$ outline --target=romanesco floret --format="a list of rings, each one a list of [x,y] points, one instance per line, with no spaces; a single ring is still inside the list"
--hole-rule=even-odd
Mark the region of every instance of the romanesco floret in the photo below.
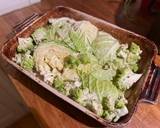
[[[135,73],[130,69],[126,67],[127,68],[124,68],[120,70],[117,71],[117,74],[114,80],[114,82],[117,87],[122,90],[126,90],[130,88],[135,82],[137,82],[142,75],[143,74],[137,74]]]
[[[111,98],[103,97],[102,101],[103,109],[106,110],[114,110],[115,103],[113,102]]]
[[[56,77],[53,83],[53,86],[59,91],[63,93],[65,93],[64,85],[64,81],[61,79],[57,77],[57,79]]]
[[[104,110],[103,112],[103,116],[102,114],[103,118],[104,118],[108,120],[108,121],[112,121],[113,119],[116,115],[115,113],[107,110]]]
[[[128,114],[128,110],[126,106],[123,107],[118,109],[116,109],[113,111],[108,110],[104,110],[103,113],[102,117],[110,121],[114,120],[113,121],[113,122],[117,122],[119,118],[127,114]]]
[[[75,89],[71,89],[69,93],[70,93],[70,97],[75,100],[75,101],[80,102],[81,97],[83,94],[83,93],[82,89],[78,88],[73,88]]]
[[[32,56],[27,52],[28,53],[25,53],[22,57],[21,63],[20,64],[24,69],[32,71],[31,70],[33,69],[34,65],[34,60]]]
[[[137,43],[132,42],[130,47],[129,50],[131,52],[138,55],[142,53],[142,51],[139,46],[140,45],[135,44]]]

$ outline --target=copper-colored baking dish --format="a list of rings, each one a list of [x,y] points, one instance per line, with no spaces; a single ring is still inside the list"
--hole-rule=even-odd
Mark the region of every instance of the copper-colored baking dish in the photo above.
[[[96,120],[102,124],[109,127],[116,127],[123,126],[128,123],[132,116],[137,106],[142,99],[149,102],[154,103],[157,97],[158,93],[156,90],[158,90],[159,86],[158,86],[157,82],[152,81],[154,76],[154,80],[159,81],[159,75],[154,74],[156,68],[156,73],[158,68],[154,64],[154,59],[156,58],[157,54],[157,49],[154,43],[150,41],[144,37],[141,36],[126,30],[120,28],[107,22],[89,15],[79,11],[66,7],[59,6],[51,10],[40,16],[35,15],[26,20],[22,23],[15,27],[16,29],[16,34],[10,39],[5,43],[1,50],[2,56],[7,62],[26,75],[35,81],[41,86],[42,86],[62,99],[67,102]],[[129,112],[129,114],[121,118],[118,122],[114,123],[113,122],[109,122],[98,116],[87,109],[83,107],[71,99],[67,97],[60,93],[50,86],[45,83],[41,79],[36,77],[31,73],[22,69],[21,67],[12,61],[12,57],[14,57],[16,50],[17,44],[18,46],[17,39],[19,37],[27,37],[37,28],[46,24],[49,18],[65,17],[63,16],[72,18],[76,20],[87,20],[94,24],[95,25],[101,30],[105,31],[111,34],[123,43],[131,43],[132,41],[137,43],[141,48],[143,52],[141,56],[142,58],[139,64],[140,68],[139,72],[144,74],[143,75],[139,81],[128,91],[126,95],[129,102],[128,106]]]

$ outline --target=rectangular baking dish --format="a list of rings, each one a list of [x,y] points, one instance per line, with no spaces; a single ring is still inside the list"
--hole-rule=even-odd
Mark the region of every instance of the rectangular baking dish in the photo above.
[[[16,26],[13,31],[13,35],[3,46],[1,50],[1,54],[4,60],[5,60],[11,65],[24,74],[36,82],[41,86],[42,86],[46,89],[62,99],[86,114],[87,115],[93,118],[105,126],[110,127],[120,127],[126,125],[130,120],[139,102],[143,100],[151,103],[155,103],[158,93],[159,86],[157,84],[153,84],[152,80],[153,76],[157,79],[159,80],[159,76],[154,76],[155,69],[160,70],[154,65],[154,61],[157,55],[157,48],[154,43],[144,37],[118,27],[118,26],[114,25],[102,20],[89,15],[74,9],[68,7],[58,6],[41,15],[34,15]],[[123,43],[128,43],[134,42],[138,44],[142,50],[143,51],[141,57],[142,58],[139,64],[140,66],[140,71],[138,72],[143,73],[143,74],[140,80],[127,92],[126,96],[128,100],[128,104],[129,114],[123,117],[117,122],[116,123],[110,122],[98,116],[92,112],[77,103],[71,99],[60,93],[55,89],[52,87],[48,85],[39,78],[37,78],[34,74],[24,70],[18,65],[12,61],[12,57],[14,57],[18,43],[17,41],[18,37],[26,37],[30,36],[33,31],[39,27],[44,25],[47,24],[49,18],[58,18],[60,17],[68,17],[72,18],[76,20],[86,20],[97,26],[99,29],[109,33]],[[156,91],[151,89],[153,88],[157,88]],[[150,98],[151,95],[154,95],[154,98]],[[148,83],[152,83],[152,85],[150,84]]]

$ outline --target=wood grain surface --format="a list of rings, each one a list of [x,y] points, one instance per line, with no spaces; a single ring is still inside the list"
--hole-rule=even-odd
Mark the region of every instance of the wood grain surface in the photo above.
[[[102,127],[102,126],[89,117],[85,116],[85,114],[81,113],[76,109],[72,107],[43,88],[21,73],[16,70],[1,59],[0,58],[1,67],[5,74],[0,74],[0,76],[8,75],[11,81],[18,91],[23,98],[26,103],[31,110],[33,114],[36,118],[43,128],[73,128],[78,127],[76,128],[98,127]],[[92,15],[103,19],[115,24],[118,24],[116,17],[119,9],[119,5],[121,0],[102,0],[104,1],[95,0],[42,0],[42,2],[33,6],[16,11],[5,15],[0,17],[0,45],[2,46],[4,42],[8,39],[7,35],[12,31],[12,27],[16,25],[20,21],[31,15],[35,12],[41,13],[57,5],[62,5],[69,6],[76,9],[80,10]],[[125,128],[160,128],[160,104],[152,105],[144,103],[140,103],[135,114],[132,118],[130,123]],[[133,30],[139,30],[141,34],[145,35],[148,31],[149,23],[145,23],[144,19],[140,20],[141,27],[140,28],[133,25]]]

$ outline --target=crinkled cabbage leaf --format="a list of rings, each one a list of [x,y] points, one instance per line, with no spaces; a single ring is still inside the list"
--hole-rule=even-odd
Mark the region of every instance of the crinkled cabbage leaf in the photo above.
[[[100,63],[100,64],[104,64],[108,61],[113,60],[115,57],[116,59],[116,52],[120,46],[119,41],[111,36],[111,35],[105,32],[100,31],[98,34],[98,36],[94,42],[92,44],[93,49],[94,47],[94,52],[95,56],[99,59]]]

